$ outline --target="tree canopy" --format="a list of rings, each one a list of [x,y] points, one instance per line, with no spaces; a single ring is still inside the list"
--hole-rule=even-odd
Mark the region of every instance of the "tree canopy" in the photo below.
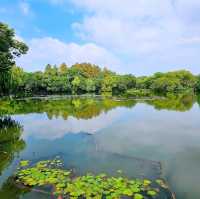
[[[6,93],[4,92],[8,91],[10,84],[9,86],[11,76],[10,75],[10,70],[15,63],[15,58],[20,56],[28,51],[28,46],[24,43],[20,41],[17,40],[15,36],[15,32],[14,29],[12,29],[6,24],[0,22],[0,92]]]
[[[14,59],[17,57],[21,56],[21,55],[26,53],[28,50],[28,46],[24,43],[20,41],[18,41],[15,37],[15,33],[14,29],[12,29],[7,25],[3,23],[0,22],[0,71],[6,71],[10,69],[15,63]]]
[[[154,75],[146,77],[136,77],[130,74],[122,75],[103,69],[95,65],[88,63],[79,63],[70,67],[69,67],[64,63],[59,66],[47,64],[44,71],[39,71],[31,73],[27,73],[21,67],[14,66],[11,71],[13,82],[11,90],[13,94],[25,94],[29,95],[40,94],[81,94],[90,93],[106,95],[120,95],[133,97],[150,96],[154,94],[181,93],[180,92],[190,91],[194,92],[200,90],[200,77],[194,75],[188,71],[183,70],[165,73],[155,73]]]

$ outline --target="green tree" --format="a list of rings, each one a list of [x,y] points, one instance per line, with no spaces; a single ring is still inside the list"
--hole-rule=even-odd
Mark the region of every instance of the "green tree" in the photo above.
[[[200,91],[200,75],[198,75],[196,85],[196,90],[199,91]]]
[[[178,71],[177,71],[165,73],[155,73],[152,77],[148,77],[148,84],[148,86],[146,81],[146,88],[149,88],[157,92],[181,92],[187,90],[195,90],[196,85],[197,83],[197,79],[193,74],[188,71],[182,70]]]
[[[96,77],[100,74],[101,70],[97,65],[93,65],[89,63],[77,63],[73,65],[72,64],[72,68],[74,68],[78,70],[79,72],[80,70],[81,75],[87,78],[92,78]]]
[[[28,48],[26,44],[22,42],[15,39],[15,34],[14,30],[9,27],[9,26],[5,24],[0,22],[0,93],[4,93],[2,94],[8,93],[8,89],[10,88],[10,80],[11,76],[10,71],[12,67],[15,63],[15,58],[20,56],[28,51]]]
[[[38,71],[39,72],[30,73],[26,74],[25,77],[25,81],[24,85],[26,93],[30,94],[32,93],[39,94],[45,91],[44,78],[44,74],[42,72]]]
[[[113,94],[122,94],[128,89],[135,88],[136,84],[136,78],[132,75],[117,75],[119,76],[115,76],[115,78],[112,90]]]
[[[117,86],[116,85],[116,77],[112,75],[106,75],[103,80],[102,83],[101,88],[101,92],[104,93],[112,93],[113,87]]]
[[[17,93],[21,92],[24,88],[25,84],[25,79],[26,75],[22,68],[15,66],[13,66],[11,70],[11,74],[12,78],[11,78],[12,80],[11,85],[11,89],[12,93]]]
[[[45,74],[49,74],[50,75],[52,70],[52,66],[49,64],[47,64],[45,68]]]
[[[181,89],[182,89],[181,84],[179,79],[173,78],[172,78],[163,77],[159,78],[153,81],[152,86],[151,84],[151,89],[152,89],[157,92],[175,92]]]
[[[72,92],[73,94],[77,94],[78,92],[79,87],[81,82],[80,77],[76,76],[72,82]]]
[[[59,67],[59,73],[62,75],[66,75],[68,71],[68,67],[67,67],[66,63],[62,63]]]
[[[96,89],[95,82],[93,79],[87,79],[86,82],[86,90],[88,93],[93,92],[95,92]]]

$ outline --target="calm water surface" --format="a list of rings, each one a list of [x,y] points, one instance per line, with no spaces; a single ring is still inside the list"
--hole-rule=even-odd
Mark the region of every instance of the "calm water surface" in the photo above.
[[[14,199],[51,198],[50,196],[40,193],[33,192],[24,193],[12,183],[11,177],[15,171],[20,160],[23,159],[28,159],[34,162],[45,159],[49,159],[59,156],[64,160],[66,168],[74,169],[80,175],[89,172],[98,173],[103,172],[114,175],[118,169],[124,170],[124,175],[131,177],[147,178],[155,179],[161,177],[165,179],[176,194],[177,199],[200,199],[200,110],[198,97],[192,96],[180,96],[167,99],[159,99],[138,101],[132,100],[122,100],[95,98],[59,98],[15,100],[0,100],[0,199]]]

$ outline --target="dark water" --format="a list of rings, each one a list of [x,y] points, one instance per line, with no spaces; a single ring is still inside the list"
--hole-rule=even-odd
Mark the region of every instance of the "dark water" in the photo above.
[[[49,159],[59,156],[64,160],[66,168],[74,169],[78,175],[84,174],[88,172],[98,173],[103,172],[111,175],[115,175],[117,170],[123,170],[125,175],[129,177],[149,178],[154,179],[161,177],[165,179],[176,194],[177,199],[200,199],[200,115],[199,98],[191,95],[181,95],[179,96],[172,96],[168,99],[140,100],[124,100],[93,98],[67,98],[12,100],[0,100],[0,143],[0,199],[14,199],[51,198],[51,196],[41,193],[32,192],[17,188],[12,182],[11,177],[15,171],[17,165],[21,159],[28,159],[34,162],[45,159]]]

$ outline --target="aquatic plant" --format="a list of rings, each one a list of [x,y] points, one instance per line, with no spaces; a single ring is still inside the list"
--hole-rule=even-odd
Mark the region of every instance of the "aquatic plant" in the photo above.
[[[53,187],[53,191],[55,195],[59,195],[68,196],[71,198],[92,198],[99,199],[103,198],[110,199],[119,199],[122,197],[130,197],[135,199],[152,198],[158,194],[159,189],[155,187],[153,182],[147,179],[129,179],[125,177],[120,176],[116,177],[107,176],[106,174],[92,175],[94,174],[88,174],[81,176],[74,177],[72,171],[62,169],[63,165],[62,161],[58,159],[53,160],[41,161],[32,166],[28,166],[29,161],[24,160],[20,163],[20,167],[16,175],[16,180],[17,182],[30,187],[37,186],[51,185]],[[122,174],[122,171],[118,171],[117,174]]]
[[[27,160],[22,161],[20,163],[20,167],[24,167],[29,165],[29,161]]]

